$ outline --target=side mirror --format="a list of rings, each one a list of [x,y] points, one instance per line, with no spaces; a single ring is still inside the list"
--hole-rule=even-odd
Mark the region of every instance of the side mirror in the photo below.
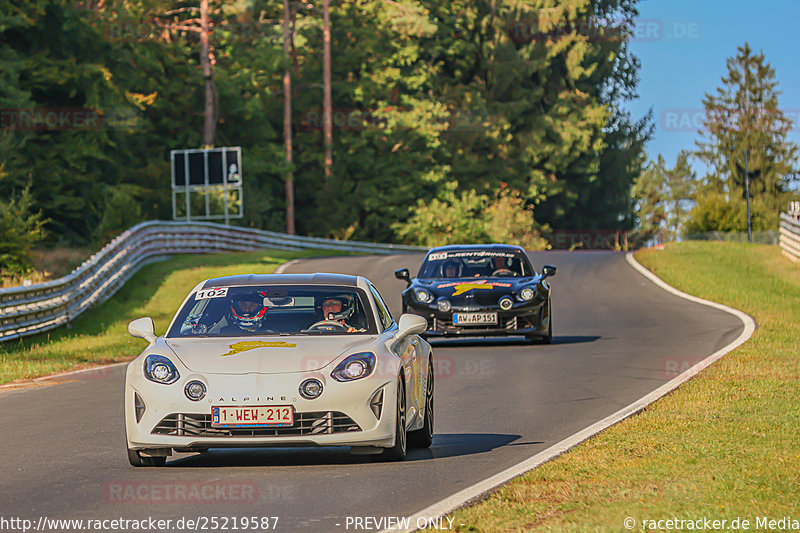
[[[402,268],[395,271],[395,277],[398,279],[406,281],[406,282],[410,287],[411,283],[411,279],[409,270],[406,268]]]
[[[396,337],[398,341],[414,334],[420,334],[427,330],[428,324],[427,320],[423,317],[413,314],[407,313],[400,316],[398,324],[399,329]]]
[[[154,325],[152,320],[149,316],[131,321],[128,326],[128,331],[131,336],[144,339],[152,344],[157,338],[154,331]]]
[[[550,265],[544,265],[542,269],[542,279],[556,275],[557,269],[555,266]]]

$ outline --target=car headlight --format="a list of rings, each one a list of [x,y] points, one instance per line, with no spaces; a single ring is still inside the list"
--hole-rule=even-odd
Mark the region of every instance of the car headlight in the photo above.
[[[374,354],[370,352],[363,352],[348,356],[340,363],[336,367],[331,374],[332,379],[342,382],[351,381],[364,378],[370,375],[374,369],[376,360]]]
[[[144,364],[144,374],[147,379],[154,382],[164,384],[171,384],[177,381],[180,377],[178,371],[173,363],[167,357],[153,354],[146,357]]]
[[[535,294],[535,290],[529,287],[524,287],[519,293],[519,298],[524,301],[528,301],[534,298]]]
[[[308,379],[302,382],[299,388],[299,392],[302,397],[306,399],[314,399],[321,395],[323,389],[323,385],[319,380],[312,378],[313,379]]]
[[[432,300],[432,296],[430,292],[424,289],[415,289],[414,292],[415,297],[419,302],[423,303],[427,303]]]
[[[447,312],[451,310],[452,306],[450,301],[444,298],[442,298],[437,301],[437,307],[439,311],[443,312]]]
[[[193,380],[186,385],[184,390],[185,394],[190,400],[197,401],[201,400],[206,394],[207,390],[205,384],[197,380]]]
[[[513,299],[507,296],[503,296],[499,301],[499,305],[502,310],[507,310],[511,309],[513,305]]]

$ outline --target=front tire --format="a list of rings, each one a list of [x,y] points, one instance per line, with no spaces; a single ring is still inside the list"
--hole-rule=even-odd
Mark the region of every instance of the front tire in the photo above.
[[[426,389],[424,420],[423,427],[408,434],[408,446],[411,448],[429,448],[432,443],[434,431],[434,369],[432,359],[429,363],[428,378]]]
[[[534,335],[530,335],[526,336],[526,340],[533,343],[537,344],[541,344],[548,345],[552,343],[553,334],[552,329],[552,307],[550,303],[548,303],[549,312],[548,329],[546,335],[542,336]]]
[[[402,377],[398,379],[398,385],[396,413],[395,443],[393,447],[385,449],[382,454],[376,457],[382,461],[401,461],[405,459],[407,451],[406,414],[405,403],[405,387]]]

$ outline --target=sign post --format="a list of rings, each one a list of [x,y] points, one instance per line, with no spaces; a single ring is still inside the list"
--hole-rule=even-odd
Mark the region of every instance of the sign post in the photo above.
[[[173,216],[173,220],[180,221],[223,219],[227,226],[231,218],[243,218],[241,147],[220,147],[222,148],[174,150],[170,151]]]

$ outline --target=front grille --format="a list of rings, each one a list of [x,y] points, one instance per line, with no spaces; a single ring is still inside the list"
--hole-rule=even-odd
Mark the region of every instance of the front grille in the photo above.
[[[168,415],[157,424],[151,433],[159,435],[210,437],[258,437],[281,436],[314,435],[361,431],[360,427],[349,417],[340,412],[329,412],[295,413],[295,424],[290,427],[248,428],[222,428],[212,427],[210,414],[182,414],[176,413]]]

